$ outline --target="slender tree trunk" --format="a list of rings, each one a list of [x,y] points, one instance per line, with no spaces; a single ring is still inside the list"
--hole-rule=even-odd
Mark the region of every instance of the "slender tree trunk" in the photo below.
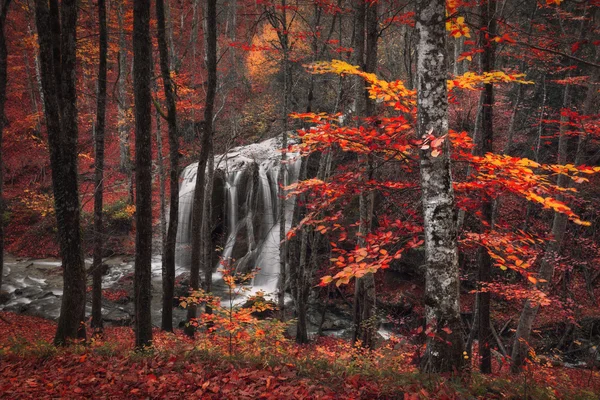
[[[135,0],[134,5],[134,28],[133,32],[134,66],[135,128],[135,148],[136,216],[136,240],[134,285],[135,307],[135,347],[139,349],[152,345],[151,300],[151,266],[152,244],[152,181],[151,120],[151,103],[152,47],[150,32],[150,0]]]
[[[289,126],[288,121],[289,105],[291,94],[291,84],[290,79],[288,29],[286,0],[281,0],[281,31],[279,34],[279,40],[283,56],[282,68],[284,79],[282,117],[283,124],[282,141],[282,151],[278,179],[278,195],[279,199],[278,206],[278,216],[280,227],[280,275],[279,280],[278,303],[280,314],[280,320],[285,321],[285,292],[287,284],[287,265],[286,265],[288,249],[288,245],[286,238],[285,188],[287,173],[287,152],[288,132]]]
[[[480,149],[481,141],[480,135],[481,127],[481,117],[483,106],[484,93],[482,92],[479,97],[478,102],[472,137],[473,142],[475,145],[472,150],[472,154],[475,155],[479,147]],[[462,229],[466,215],[466,211],[463,209],[458,210],[457,225],[457,230],[459,233]],[[472,166],[468,165],[467,167],[466,176],[468,178],[471,176]]]
[[[161,247],[162,262],[164,266],[164,259],[165,253],[164,249],[166,242],[167,229],[166,208],[166,183],[165,181],[166,177],[163,152],[162,122],[160,112],[158,109],[155,114],[155,120],[156,126],[155,126],[157,154],[156,162],[158,171],[159,195],[159,227]],[[155,93],[157,89],[155,85],[154,89]]]
[[[216,94],[217,80],[216,66],[217,62],[216,53],[216,22],[216,0],[207,0],[206,16],[207,22],[207,43],[206,56],[208,77],[204,115],[201,132],[202,138],[194,195],[192,222],[192,250],[190,272],[191,270],[190,285],[192,290],[198,290],[200,286],[200,275],[202,260],[202,243],[203,213],[205,197],[210,194],[205,194],[205,187],[206,169],[208,158],[211,152],[212,144],[214,104]],[[196,318],[196,305],[188,306],[186,334],[193,337],[195,329],[189,322]]]
[[[63,345],[73,338],[85,338],[85,327],[83,323],[85,313],[86,275],[81,244],[80,217],[77,164],[77,146],[78,132],[77,97],[75,79],[76,47],[76,31],[78,11],[76,0],[63,0],[60,5],[54,0],[49,3],[43,0],[35,0],[37,31],[46,33],[38,36],[42,84],[44,96],[47,129],[52,170],[52,176],[56,215],[63,268],[63,280],[64,284],[60,315],[54,341],[55,345]]]
[[[357,55],[356,61],[366,72],[375,73],[377,66],[377,41],[379,36],[377,3],[367,4],[362,0],[358,0],[355,7],[356,11],[355,24],[356,39],[355,48]],[[353,304],[353,322],[354,326],[353,343],[360,339],[362,346],[371,347],[373,343],[374,329],[373,323],[375,299],[375,288],[374,275],[370,273],[356,280]],[[358,243],[361,247],[365,245],[364,238],[371,228],[372,213],[374,197],[374,193],[367,194],[361,193],[359,199],[359,211],[360,215],[359,230],[360,235]],[[355,110],[357,117],[372,116],[376,114],[376,105],[364,88],[364,83],[360,77],[356,89]],[[367,156],[361,162],[366,168],[367,180],[372,178],[373,168],[371,156]]]
[[[165,13],[163,0],[156,0],[158,42],[160,57],[160,66],[167,108],[167,115],[170,167],[170,193],[169,222],[165,241],[163,245],[162,287],[163,291],[163,307],[161,326],[162,330],[173,331],[173,306],[175,275],[175,262],[176,240],[178,225],[179,195],[179,142],[177,128],[177,117],[173,83],[170,74],[169,62],[171,58],[169,55],[166,37]]]
[[[492,338],[490,316],[490,294],[487,290],[478,294],[478,315],[479,321],[478,325],[479,341],[480,367],[481,372],[488,374],[492,372],[490,342]],[[493,71],[495,63],[495,42],[486,38],[486,34],[496,34],[496,25],[495,20],[496,0],[489,0],[480,6],[484,25],[487,29],[481,33],[480,39],[484,46],[484,51],[481,58],[482,69],[484,73]],[[483,100],[481,115],[482,122],[480,156],[493,151],[493,116],[494,90],[493,83],[484,85]],[[492,262],[490,255],[484,247],[479,247],[479,285],[484,284],[490,281]],[[493,201],[487,196],[482,203],[482,231],[486,229],[492,229],[493,209]]]
[[[133,204],[134,200],[133,191],[133,176],[130,152],[129,115],[128,116],[129,104],[127,94],[127,77],[128,73],[127,60],[127,46],[126,33],[124,23],[125,12],[124,7],[125,0],[118,0],[118,5],[117,14],[119,34],[119,50],[117,58],[118,64],[117,96],[118,116],[118,128],[119,140],[120,160],[119,164],[121,171],[126,174],[127,183],[129,187],[129,203]]]
[[[545,111],[547,99],[547,95],[546,74],[543,77],[543,98],[540,113],[536,139],[535,139],[533,159],[539,163],[540,161],[540,153],[542,137],[544,130],[544,123]],[[529,222],[530,215],[533,208],[533,204],[529,201],[526,207],[526,211],[524,220],[523,225],[523,230],[527,229]]]
[[[96,155],[95,158],[95,183],[94,206],[94,230],[95,236],[93,258],[92,323],[92,328],[97,331],[101,331],[103,326],[101,309],[102,305],[102,274],[103,212],[104,150],[105,123],[107,88],[107,57],[108,41],[106,7],[105,0],[98,0],[99,26],[100,33],[99,38],[99,55],[98,88],[96,123],[95,148]]]
[[[427,348],[421,364],[421,370],[425,372],[447,372],[461,370],[463,366],[463,337],[459,306],[459,280],[456,218],[448,141],[444,141],[443,154],[433,158],[430,151],[421,151],[421,178],[426,258],[426,280],[425,297],[426,317],[428,328],[434,336],[427,339]],[[448,131],[448,104],[446,79],[448,74],[445,23],[445,0],[419,0],[416,26],[419,35],[417,71],[418,75],[417,95],[418,113],[417,131],[419,138],[431,134],[437,137],[446,135]]]
[[[211,235],[212,231],[212,195],[214,187],[214,153],[211,140],[211,146],[207,165],[208,167],[206,181],[206,190],[207,196],[205,197],[203,214],[205,217],[203,221],[203,230],[202,247],[204,267],[204,288],[207,293],[212,292],[212,275],[213,271],[212,256],[212,239]],[[205,314],[212,314],[212,308],[208,304],[205,308]]]
[[[7,65],[7,51],[5,31],[5,22],[11,0],[5,0],[1,2],[0,15],[0,290],[2,286],[4,257],[4,218],[5,206],[3,193],[4,173],[3,175],[4,168],[2,156],[3,133],[5,117],[6,90],[7,86],[7,74],[8,70]]]
[[[204,210],[202,242],[201,246],[203,254],[204,272],[204,287],[207,293],[212,292],[212,241],[211,237],[212,227],[212,197],[214,182],[214,156],[213,147],[214,125],[215,116],[214,107],[218,81],[217,70],[217,10],[216,0],[210,0],[207,6],[206,23],[207,21],[206,38],[206,61],[208,78],[206,103],[204,113],[204,119],[210,134],[210,139],[208,143],[208,165],[206,193],[203,206]],[[208,314],[212,314],[212,309],[207,305],[204,310]]]

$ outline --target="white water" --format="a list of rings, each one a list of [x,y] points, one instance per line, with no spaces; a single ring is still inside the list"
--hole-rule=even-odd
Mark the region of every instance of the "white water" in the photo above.
[[[280,245],[280,226],[278,218],[278,181],[281,158],[279,139],[275,138],[254,144],[235,148],[226,154],[215,157],[215,168],[223,172],[224,208],[223,222],[225,233],[221,258],[239,269],[246,270],[259,269],[250,291],[254,293],[259,290],[271,295],[277,291],[280,267],[279,249]],[[180,187],[180,206],[178,236],[178,263],[186,266],[189,261],[192,206],[197,164],[190,164],[183,172]],[[295,154],[289,154],[286,166],[285,186],[297,181],[300,167],[300,158]],[[286,233],[290,228],[294,205],[294,198],[285,200]],[[216,273],[213,279],[221,279],[221,274]]]

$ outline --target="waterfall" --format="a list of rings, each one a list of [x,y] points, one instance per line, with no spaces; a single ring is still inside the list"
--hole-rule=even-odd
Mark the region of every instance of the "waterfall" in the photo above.
[[[222,173],[215,175],[215,193],[213,193],[213,202],[216,206],[213,215],[213,232],[221,232],[221,237],[214,246],[223,248],[218,257],[229,262],[239,271],[249,271],[255,268],[259,269],[253,283],[254,287],[267,293],[274,293],[277,289],[280,268],[279,247],[280,225],[278,215],[278,180],[281,154],[279,137],[258,143],[234,148],[227,153],[215,157],[215,169]],[[180,207],[178,237],[178,262],[183,266],[189,265],[190,253],[191,219],[197,162],[185,168],[181,175],[180,188]],[[286,170],[285,185],[297,182],[300,166],[300,158],[295,154],[289,154]],[[294,198],[285,199],[286,231],[290,229],[294,205]],[[220,278],[220,274],[216,274],[215,278]]]

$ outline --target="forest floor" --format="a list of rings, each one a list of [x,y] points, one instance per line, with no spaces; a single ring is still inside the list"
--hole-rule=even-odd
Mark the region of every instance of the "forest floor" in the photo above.
[[[557,367],[532,363],[521,375],[509,375],[502,363],[495,362],[495,374],[489,377],[474,373],[466,377],[447,377],[417,374],[414,348],[405,343],[392,341],[371,352],[351,347],[347,342],[325,337],[310,345],[298,346],[286,340],[280,341],[250,339],[229,341],[226,337],[198,334],[194,342],[181,334],[155,332],[153,349],[143,352],[133,352],[133,333],[130,328],[118,327],[107,328],[102,338],[91,339],[85,344],[77,344],[58,350],[51,343],[56,326],[52,321],[0,311],[0,392],[3,398],[102,398],[111,399],[134,398],[293,399],[429,399],[522,398],[541,399],[597,399],[600,392],[600,373],[594,370]]]

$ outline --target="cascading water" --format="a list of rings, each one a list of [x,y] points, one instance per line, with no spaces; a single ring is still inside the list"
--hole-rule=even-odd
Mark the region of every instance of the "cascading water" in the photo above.
[[[223,232],[222,237],[215,245],[222,246],[221,258],[231,263],[240,271],[248,271],[258,267],[258,272],[253,283],[254,289],[273,294],[277,289],[280,268],[279,247],[280,225],[278,215],[278,180],[281,156],[279,138],[274,138],[259,143],[235,148],[225,154],[215,157],[215,169],[222,173],[215,175],[215,191],[222,190],[223,194],[213,193],[213,204],[216,194],[223,204],[216,204],[213,220],[214,232]],[[190,165],[183,171],[180,186],[180,207],[178,237],[178,263],[184,266],[189,265],[190,255],[191,218],[197,163]],[[300,166],[300,158],[293,154],[289,154],[286,170],[285,185],[297,182]],[[294,198],[285,200],[286,231],[290,229],[294,205]],[[220,186],[216,184],[219,179],[223,180]],[[215,278],[221,277],[216,273]]]

